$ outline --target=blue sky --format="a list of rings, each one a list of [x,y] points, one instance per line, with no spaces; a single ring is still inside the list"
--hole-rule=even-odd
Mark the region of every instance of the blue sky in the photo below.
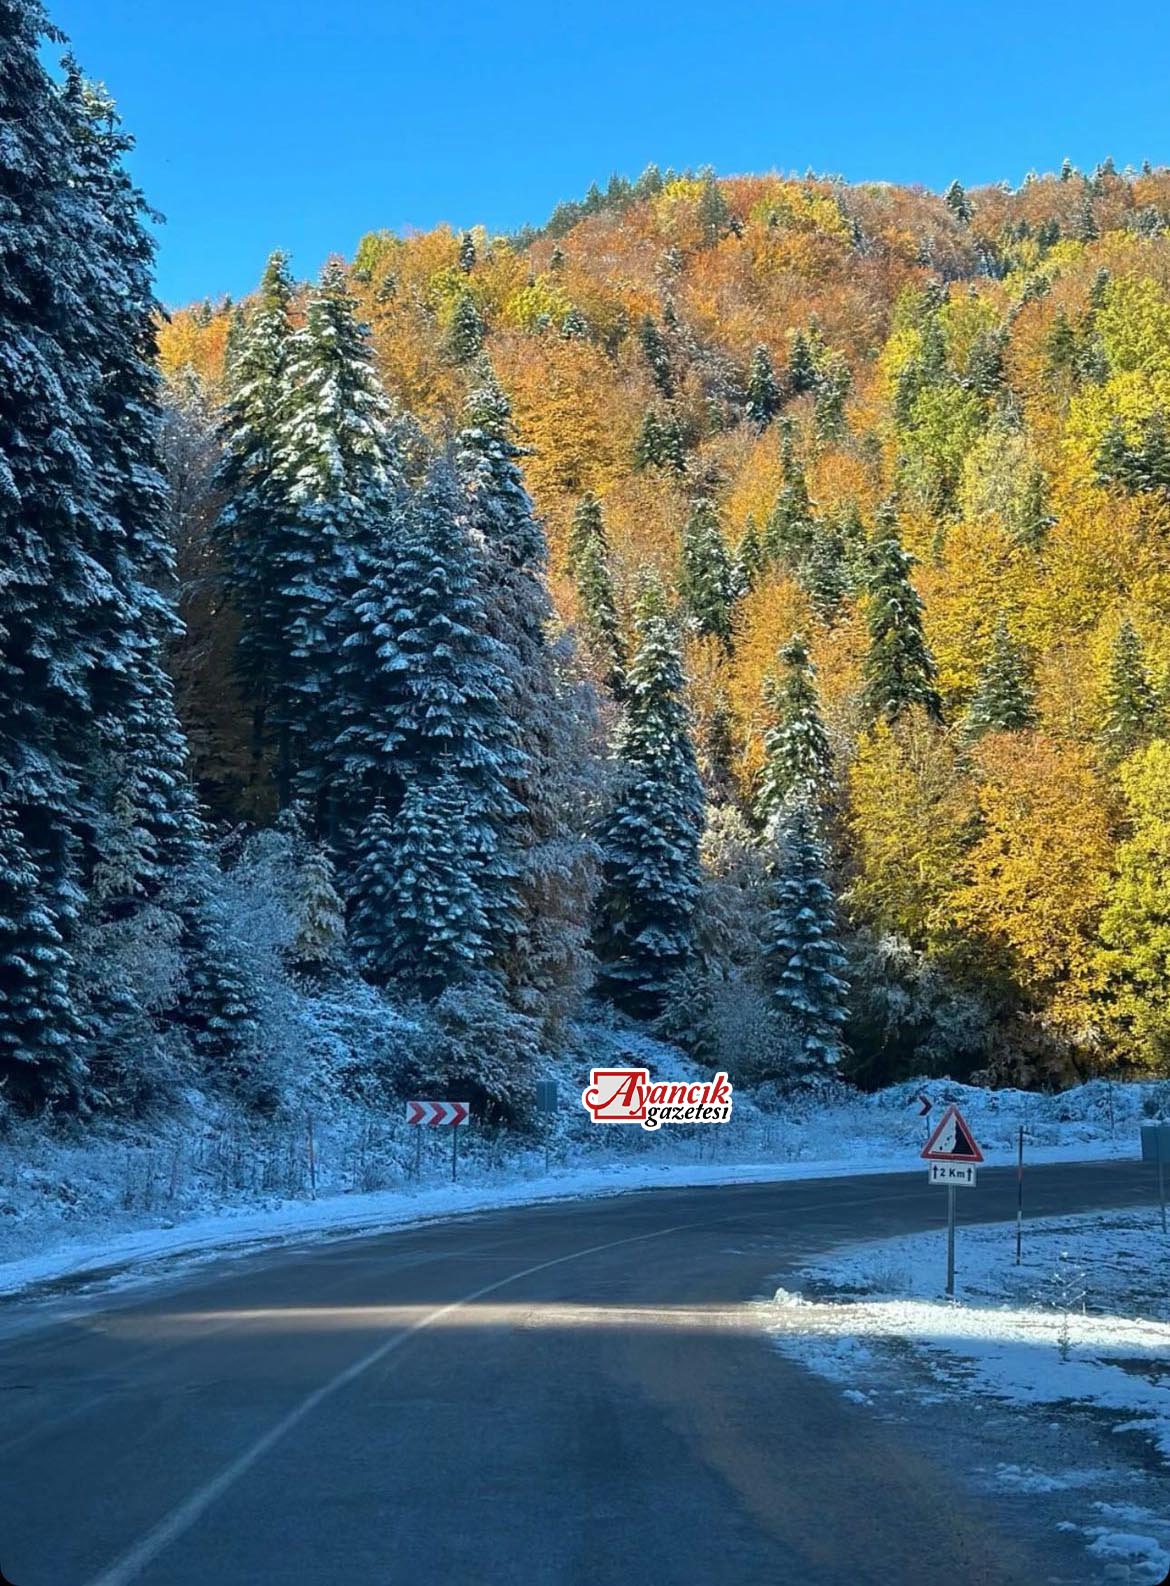
[[[1121,11],[1073,0],[989,0],[981,6],[843,0],[837,5],[680,0],[673,5],[594,0],[561,9],[554,0],[442,0],[408,5],[381,0],[47,0],[87,71],[109,83],[139,144],[134,173],[168,223],[162,230],[158,285],[167,302],[250,289],[272,247],[291,249],[298,274],[313,274],[331,251],[349,253],[366,230],[482,222],[495,231],[543,220],[558,200],[577,196],[615,170],[634,176],[647,163],[714,166],[720,172],[805,169],[928,185],[1020,178],[1030,169],[1053,169],[1066,154],[1085,168],[1111,153],[1118,165],[1170,159],[1166,105],[1170,10],[1152,0],[1134,0]]]

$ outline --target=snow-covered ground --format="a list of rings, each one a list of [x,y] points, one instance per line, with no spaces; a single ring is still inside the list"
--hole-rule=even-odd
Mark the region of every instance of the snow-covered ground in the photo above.
[[[850,1246],[799,1274],[799,1289],[785,1287],[761,1310],[778,1348],[837,1383],[852,1401],[880,1409],[890,1366],[913,1352],[912,1381],[919,1400],[930,1403],[979,1395],[1051,1418],[1054,1411],[1120,1435],[1116,1447],[1133,1450],[1139,1487],[1143,1452],[1170,1466],[1170,1245],[1155,1209],[1138,1213],[1105,1213],[1025,1223],[1022,1263],[1015,1265],[1015,1224],[959,1227],[957,1299],[945,1299],[945,1235],[934,1232]],[[991,1480],[1003,1493],[1071,1494],[1073,1510],[1058,1524],[1081,1533],[1107,1579],[1162,1582],[1170,1567],[1170,1510],[1133,1501],[1134,1493],[1112,1491],[1116,1473],[1045,1465],[1034,1455],[1044,1444],[1025,1435],[1020,1444],[1034,1459],[996,1465]],[[971,1426],[971,1416],[958,1407],[941,1418],[950,1426]]]
[[[1170,1086],[1095,1083],[1055,1096],[984,1090],[932,1080],[862,1095],[839,1088],[817,1102],[737,1094],[730,1124],[664,1128],[653,1134],[631,1127],[593,1125],[579,1100],[587,1069],[568,1060],[549,1072],[561,1085],[557,1118],[525,1138],[466,1128],[459,1131],[459,1180],[451,1183],[451,1130],[424,1130],[418,1162],[419,1132],[407,1127],[398,1107],[391,1115],[336,1102],[267,1121],[245,1121],[192,1098],[185,1116],[149,1125],[92,1128],[74,1140],[27,1126],[0,1136],[0,1293],[183,1257],[200,1258],[221,1249],[367,1229],[539,1200],[611,1193],[646,1187],[900,1171],[916,1168],[927,1129],[947,1101],[959,1102],[991,1164],[1014,1161],[1017,1132],[1023,1126],[1031,1162],[1135,1155],[1139,1119],[1170,1108]],[[598,1065],[645,1064],[656,1078],[701,1076],[677,1051],[629,1032],[600,1027],[587,1031],[588,1062]],[[931,1117],[922,1117],[921,1096],[932,1102]]]

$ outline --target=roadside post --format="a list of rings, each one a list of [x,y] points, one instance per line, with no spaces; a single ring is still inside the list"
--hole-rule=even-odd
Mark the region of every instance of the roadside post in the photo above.
[[[1023,1194],[1024,1164],[1024,1127],[1020,1125],[1018,1135],[1017,1183],[1018,1188],[1017,1205],[1016,1254],[1016,1266],[1021,1265],[1022,1259]]]
[[[947,1254],[946,1295],[953,1297],[955,1290],[955,1241],[956,1211],[955,1192],[958,1187],[976,1187],[976,1165],[985,1160],[969,1127],[956,1106],[950,1105],[921,1152],[921,1157],[929,1162],[928,1182],[947,1187]]]
[[[536,1104],[538,1111],[545,1117],[544,1135],[545,1171],[547,1176],[550,1169],[551,1142],[555,1116],[558,1109],[558,1089],[557,1080],[537,1080],[536,1087]]]
[[[1161,1120],[1141,1123],[1140,1130],[1142,1161],[1155,1164],[1157,1168],[1162,1233],[1167,1234],[1166,1186],[1166,1167],[1170,1160],[1170,1121]]]
[[[406,1104],[406,1123],[415,1128],[449,1126],[452,1130],[452,1162],[451,1175],[453,1181],[457,1179],[458,1155],[458,1128],[470,1123],[470,1103],[432,1100],[408,1100]],[[421,1162],[422,1136],[420,1131],[416,1143],[416,1175],[421,1176]]]

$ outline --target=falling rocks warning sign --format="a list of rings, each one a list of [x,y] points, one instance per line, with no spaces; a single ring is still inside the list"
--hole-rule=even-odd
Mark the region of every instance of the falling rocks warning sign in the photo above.
[[[979,1164],[985,1159],[969,1127],[956,1106],[951,1105],[931,1135],[921,1154],[922,1158],[931,1161],[964,1164]]]

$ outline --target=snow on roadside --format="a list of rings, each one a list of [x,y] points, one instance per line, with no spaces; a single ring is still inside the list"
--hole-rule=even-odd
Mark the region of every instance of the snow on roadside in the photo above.
[[[1023,1409],[1042,1406],[1093,1417],[1118,1434],[1140,1434],[1170,1465],[1170,1286],[1164,1277],[1170,1242],[1162,1235],[1156,1211],[1067,1217],[1027,1223],[1022,1264],[1016,1267],[1014,1223],[960,1227],[958,1238],[958,1297],[946,1300],[943,1233],[917,1234],[845,1248],[799,1274],[800,1290],[782,1289],[761,1310],[778,1349],[840,1385],[852,1401],[873,1404],[876,1370],[909,1346],[919,1367],[916,1391],[923,1402],[977,1394]],[[1100,1502],[1090,1506],[1093,1519],[1062,1522],[1079,1531],[1110,1579],[1161,1582],[1170,1568],[1170,1521],[1137,1504]],[[1001,1464],[995,1482],[1007,1493],[1049,1494],[1092,1485],[1087,1474]]]
[[[921,1116],[921,1096],[930,1101],[934,1119],[952,1099],[962,1106],[992,1165],[1013,1162],[1016,1132],[1025,1127],[1029,1159],[1036,1163],[1135,1155],[1138,1120],[1170,1103],[1170,1086],[1095,1083],[1053,1097],[934,1081],[900,1085],[869,1096],[838,1088],[815,1102],[737,1093],[732,1121],[726,1127],[643,1129],[592,1126],[578,1096],[587,1076],[583,1064],[564,1061],[553,1071],[561,1082],[562,1109],[545,1142],[543,1135],[503,1138],[469,1128],[460,1131],[460,1182],[449,1182],[448,1132],[428,1131],[421,1175],[415,1172],[416,1135],[399,1117],[334,1103],[295,1117],[244,1123],[195,1101],[187,1117],[151,1127],[120,1127],[72,1141],[28,1127],[0,1137],[0,1295],[119,1268],[137,1275],[147,1263],[206,1257],[220,1250],[395,1226],[459,1213],[653,1187],[810,1178],[913,1169],[931,1119]],[[635,1062],[657,1077],[702,1077],[676,1050],[633,1032],[598,1027],[588,1030],[590,1061],[600,1066]]]

